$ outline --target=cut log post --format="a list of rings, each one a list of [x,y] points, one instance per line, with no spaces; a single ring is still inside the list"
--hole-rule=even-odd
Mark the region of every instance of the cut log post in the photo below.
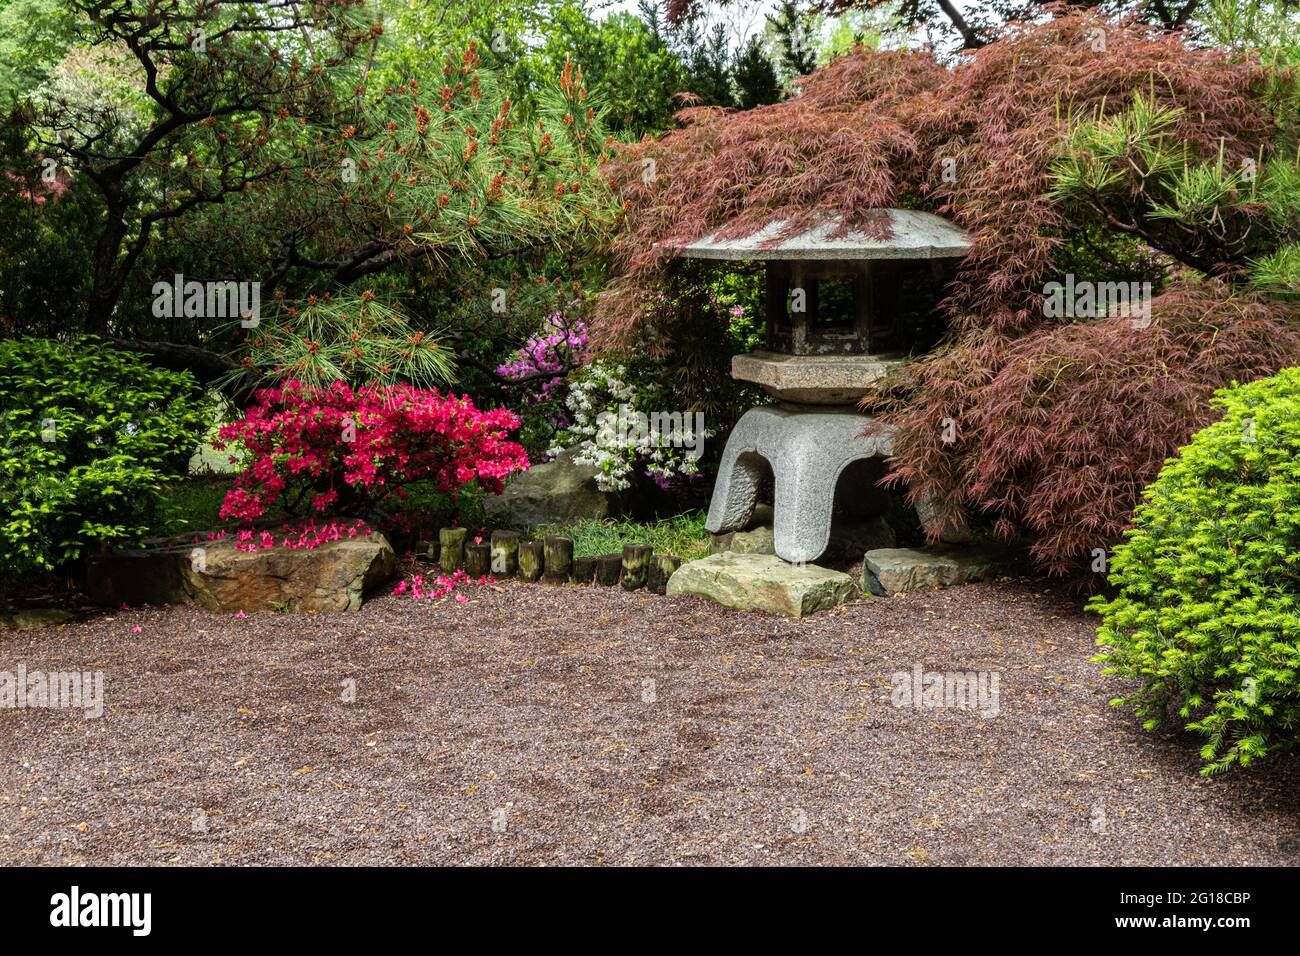
[[[668,580],[671,576],[682,564],[682,558],[671,555],[654,555],[650,561],[647,585],[650,590],[657,594],[665,594]]]
[[[487,575],[491,569],[491,546],[487,543],[472,543],[465,546],[464,567],[467,575],[472,578],[478,579]]]
[[[461,565],[464,555],[464,549],[467,532],[466,528],[444,528],[439,531],[439,563],[442,571],[446,574],[452,574]]]
[[[625,590],[636,590],[646,586],[649,566],[653,553],[653,546],[642,544],[629,544],[624,546],[621,561],[621,574],[620,583]]]
[[[596,583],[605,586],[612,586],[618,583],[621,575],[622,567],[622,554],[607,554],[596,559]]]
[[[596,564],[596,559],[592,557],[574,557],[571,567],[569,579],[572,584],[591,585],[595,576]]]
[[[562,583],[568,579],[573,561],[573,541],[570,537],[558,536],[548,536],[544,539],[545,551],[544,562],[545,576],[548,583]]]
[[[520,577],[526,581],[534,582],[540,579],[543,573],[545,544],[541,541],[529,541],[518,544],[518,564]]]
[[[493,574],[504,577],[514,575],[518,568],[519,536],[517,532],[507,531],[494,531],[491,536],[491,566]]]
[[[417,557],[435,560],[435,562],[438,558],[438,547],[437,543],[427,539],[419,539],[414,546],[413,552]]]

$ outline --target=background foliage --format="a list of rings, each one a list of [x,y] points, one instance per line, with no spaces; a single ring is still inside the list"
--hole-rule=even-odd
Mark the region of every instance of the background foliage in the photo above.
[[[104,544],[140,536],[153,525],[165,480],[182,474],[207,422],[200,392],[191,376],[158,370],[137,356],[84,339],[69,345],[39,339],[0,340],[0,524],[0,576],[10,579],[19,574],[60,569]]]

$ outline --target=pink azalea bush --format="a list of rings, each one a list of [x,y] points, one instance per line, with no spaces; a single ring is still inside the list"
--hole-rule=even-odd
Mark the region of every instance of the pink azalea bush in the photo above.
[[[478,410],[467,396],[457,397],[403,385],[352,387],[340,381],[328,387],[311,387],[295,380],[256,393],[256,404],[240,419],[219,428],[220,443],[239,442],[247,451],[249,460],[220,508],[222,518],[253,520],[279,503],[289,513],[314,512],[355,513],[377,505],[391,496],[404,497],[406,484],[431,480],[439,491],[455,499],[468,488],[499,494],[506,476],[530,467],[524,448],[508,438],[520,420],[506,409]]]

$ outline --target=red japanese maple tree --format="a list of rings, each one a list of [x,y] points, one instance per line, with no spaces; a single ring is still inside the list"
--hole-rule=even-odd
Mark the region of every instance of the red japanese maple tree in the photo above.
[[[683,245],[724,226],[733,238],[783,219],[787,236],[834,212],[845,229],[888,230],[876,209],[915,207],[945,215],[967,230],[974,242],[942,304],[951,320],[948,340],[869,398],[868,407],[898,429],[889,480],[945,503],[950,516],[962,508],[987,515],[1004,534],[1028,532],[1042,566],[1063,573],[1116,538],[1158,465],[1212,415],[1205,403],[1214,387],[1300,362],[1294,302],[1258,296],[1243,279],[1252,260],[1277,238],[1276,208],[1245,187],[1227,191],[1210,210],[1214,229],[1171,215],[1167,185],[1141,163],[1152,145],[1137,134],[1115,147],[1134,156],[1095,190],[1062,190],[1058,164],[1081,149],[1071,134],[1086,122],[1121,131],[1136,104],[1159,121],[1160,147],[1180,160],[1177,171],[1270,162],[1289,122],[1266,93],[1271,78],[1256,57],[1193,46],[1181,36],[1091,12],[1016,27],[954,67],[924,51],[854,52],[811,74],[790,101],[746,111],[684,110],[683,128],[626,149],[608,171],[626,216],[612,251],[620,270],[591,329],[594,343],[617,346],[636,337],[647,294],[674,283],[674,254]],[[1141,329],[1122,317],[1067,324],[1045,315],[1042,291],[1096,240],[1103,259],[1117,243],[1139,244],[1161,259],[1170,286],[1151,303],[1150,322]],[[942,441],[943,420],[959,422],[959,442]]]

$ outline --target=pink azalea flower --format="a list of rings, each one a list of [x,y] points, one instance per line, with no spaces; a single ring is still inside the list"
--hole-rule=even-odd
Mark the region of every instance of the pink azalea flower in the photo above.
[[[352,387],[343,382],[317,389],[292,380],[257,393],[256,402],[241,419],[220,426],[220,440],[240,442],[253,453],[252,463],[237,479],[221,508],[221,517],[251,520],[265,514],[287,491],[302,492],[328,478],[327,491],[314,494],[310,504],[317,512],[336,502],[344,483],[352,488],[351,498],[362,504],[378,503],[391,496],[401,497],[405,484],[430,479],[439,490],[454,495],[465,485],[474,484],[489,492],[499,492],[508,474],[529,467],[524,449],[506,437],[520,425],[518,417],[503,409],[479,411],[466,396],[457,397],[405,385]],[[337,528],[320,529],[310,526],[317,541],[303,545],[311,547],[331,538]],[[344,420],[360,424],[353,442],[342,441]],[[360,521],[347,529],[349,537],[372,534]]]

